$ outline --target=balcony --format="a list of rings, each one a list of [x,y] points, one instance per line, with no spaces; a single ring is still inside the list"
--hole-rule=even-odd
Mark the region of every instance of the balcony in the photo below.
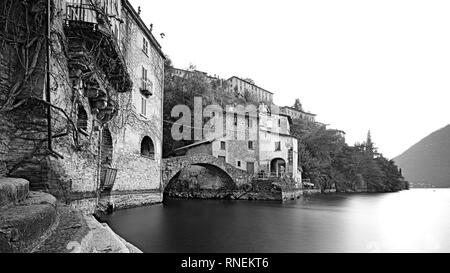
[[[82,4],[84,3],[78,4],[70,3],[66,5],[66,19],[67,21],[76,22],[80,22],[98,25],[99,23],[97,12],[97,10],[90,4]],[[102,22],[101,19],[100,22]]]
[[[79,78],[84,82],[88,83],[84,91],[91,103],[93,113],[97,113],[97,117],[105,121],[111,119],[116,112],[117,105],[112,99],[115,92],[123,93],[131,91],[132,87],[132,83],[121,48],[121,34],[119,30],[122,22],[118,13],[121,9],[117,6],[120,0],[114,1],[101,1],[98,5],[89,0],[67,0],[65,15],[65,25],[64,29],[68,42],[68,62],[71,78]],[[117,14],[111,13],[114,9]]]
[[[256,177],[260,179],[273,179],[287,177],[287,178],[291,178],[293,177],[293,173],[289,172],[282,173],[270,172],[264,172],[260,171],[262,172],[258,172]]]
[[[141,94],[147,98],[153,95],[153,86],[152,82],[146,79],[142,79],[141,81],[141,85],[140,90]]]

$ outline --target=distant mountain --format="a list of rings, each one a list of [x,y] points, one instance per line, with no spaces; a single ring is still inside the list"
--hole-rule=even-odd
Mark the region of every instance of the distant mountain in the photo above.
[[[450,187],[450,124],[442,129],[438,130],[426,137],[399,156],[394,159],[398,166],[402,169],[405,179],[410,182],[412,187],[428,187],[432,185],[439,187]]]

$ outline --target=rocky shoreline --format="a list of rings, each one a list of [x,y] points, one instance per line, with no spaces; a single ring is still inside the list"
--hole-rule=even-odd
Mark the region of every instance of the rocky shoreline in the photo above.
[[[23,179],[7,178],[0,178],[0,253],[143,253],[139,249],[128,242],[115,233],[107,224],[101,223],[92,215],[84,214],[79,210],[56,200],[52,195],[42,192],[29,191],[29,182]]]

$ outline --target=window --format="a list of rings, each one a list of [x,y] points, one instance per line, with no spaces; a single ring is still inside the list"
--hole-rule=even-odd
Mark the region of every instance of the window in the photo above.
[[[246,118],[246,124],[248,128],[252,127],[252,119],[251,121],[249,113],[246,113],[245,120]]]
[[[87,132],[88,121],[88,117],[87,114],[82,105],[78,105],[77,122],[77,128],[86,132]]]
[[[146,136],[145,136],[142,141],[141,144],[141,156],[147,157],[153,159],[154,159],[155,155],[154,145],[153,142],[150,137]]]
[[[238,117],[237,113],[234,113],[234,125],[236,125],[237,127],[238,121]]]
[[[275,151],[281,151],[281,142],[279,141],[277,142],[275,142]]]
[[[254,174],[255,170],[254,162],[247,162],[246,164],[247,168],[247,172],[250,174]]]
[[[147,81],[148,79],[148,73],[147,68],[146,70],[143,66],[142,69],[142,79],[143,81]]]
[[[278,119],[278,127],[281,127],[281,119]]]
[[[253,150],[254,148],[254,142],[252,141],[248,141],[248,149]]]
[[[241,167],[241,161],[237,161],[237,167]]]
[[[218,156],[218,159],[222,161],[224,163],[226,163],[226,157],[224,156]]]
[[[151,96],[153,93],[152,88],[153,90],[153,85],[151,81],[148,78],[148,70],[144,67],[142,67],[142,71],[141,86],[140,90],[142,95],[143,95],[147,98]]]
[[[143,39],[143,51],[147,56],[148,54],[149,43],[148,41],[144,36]]]
[[[146,116],[147,112],[146,109],[147,111],[147,99],[143,97],[141,97],[141,114],[144,116]]]
[[[220,143],[221,150],[226,150],[226,142],[222,141]]]

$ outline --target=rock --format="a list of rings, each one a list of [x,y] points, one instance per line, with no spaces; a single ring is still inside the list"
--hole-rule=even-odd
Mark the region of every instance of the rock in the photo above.
[[[5,176],[6,176],[7,172],[7,168],[5,163],[1,161],[0,162],[0,177]]]
[[[29,183],[27,180],[18,178],[0,178],[0,208],[6,206],[11,205],[15,205],[22,201],[27,197],[29,189]]]
[[[37,192],[38,193],[30,193],[30,196],[24,201],[20,205],[5,209],[0,211],[0,253],[21,253],[30,252],[51,229],[55,222],[57,213],[56,208],[56,199],[49,194]]]

